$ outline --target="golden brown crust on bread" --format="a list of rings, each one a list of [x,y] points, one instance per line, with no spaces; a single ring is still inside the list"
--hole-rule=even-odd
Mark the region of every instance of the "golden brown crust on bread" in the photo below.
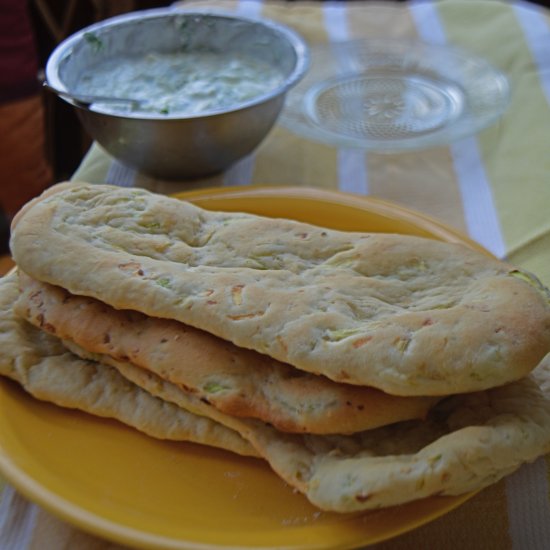
[[[154,372],[166,380],[182,386],[229,415],[258,418],[284,431],[312,433],[351,433],[413,418],[424,418],[437,399],[431,398],[390,396],[376,389],[335,383],[326,378],[299,371],[270,357],[237,347],[212,335],[174,321],[152,318],[133,311],[116,310],[94,299],[75,296],[58,287],[36,281],[19,271],[21,291],[15,310],[31,323],[61,338],[73,341],[85,350],[128,361]]]
[[[189,441],[217,447],[247,456],[258,456],[257,452],[236,432],[208,418],[193,414],[173,404],[154,397],[140,387],[130,382],[112,367],[92,361],[82,360],[68,351],[59,340],[35,328],[22,319],[14,315],[12,305],[18,294],[17,277],[13,274],[0,279],[0,374],[17,382],[30,394],[37,398],[67,408],[77,409],[97,416],[116,419],[152,437],[177,441]]]

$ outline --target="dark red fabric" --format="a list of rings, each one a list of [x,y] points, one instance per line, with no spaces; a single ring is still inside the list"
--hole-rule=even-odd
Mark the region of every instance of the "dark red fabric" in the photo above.
[[[36,92],[40,86],[37,80],[38,67],[35,40],[26,0],[0,0],[0,103],[21,98]]]

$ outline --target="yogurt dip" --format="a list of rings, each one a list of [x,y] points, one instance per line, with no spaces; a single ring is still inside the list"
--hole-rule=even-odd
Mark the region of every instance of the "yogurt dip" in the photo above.
[[[75,92],[85,94],[145,100],[137,107],[94,104],[102,110],[121,112],[125,111],[188,116],[219,110],[248,101],[275,88],[283,82],[284,76],[281,70],[265,62],[243,54],[197,51],[172,53],[151,53],[141,57],[122,57],[109,59],[89,68],[80,75]]]

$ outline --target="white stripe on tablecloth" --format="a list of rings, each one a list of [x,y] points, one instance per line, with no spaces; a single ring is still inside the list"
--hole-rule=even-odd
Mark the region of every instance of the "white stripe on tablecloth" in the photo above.
[[[223,181],[223,186],[248,185],[252,184],[255,161],[255,153],[252,153],[228,169],[224,174]],[[261,15],[263,0],[240,0],[235,11],[244,16],[257,17]]]
[[[476,137],[472,136],[450,143],[450,149],[461,195],[467,228],[470,236],[498,257],[503,257],[506,251],[497,212],[494,203],[492,192],[484,166]],[[411,0],[409,7],[420,37],[427,42],[438,44],[446,44],[445,31],[433,2]]]
[[[366,155],[364,150],[353,148],[339,148],[337,153],[338,165],[338,180],[339,190],[366,195],[369,191],[368,186],[368,178],[366,162]],[[345,41],[350,39],[350,34],[348,26],[346,7],[344,3],[328,2],[323,5],[324,20],[325,26],[330,42],[338,42]]]
[[[526,40],[537,67],[541,85],[547,100],[550,104],[550,27],[541,7],[537,5],[531,4],[524,2],[519,2],[513,5],[514,11],[522,29]]]
[[[240,0],[237,6],[236,11],[240,14],[246,16],[255,17],[260,16],[262,8],[262,0]]]
[[[476,138],[470,137],[458,141],[451,145],[451,152],[455,171],[458,177],[467,226],[470,236],[498,257],[502,258],[506,255],[506,251],[492,193]]]
[[[109,168],[106,178],[106,183],[123,187],[132,187],[135,185],[136,171],[126,166],[115,160],[114,159]]]
[[[410,0],[409,5],[410,12],[415,24],[420,37],[427,42],[438,44],[446,44],[446,39],[445,32],[436,9],[431,2],[420,0]]]
[[[509,524],[509,531],[512,541],[514,550],[547,550],[550,543],[550,504],[548,499],[549,491],[547,476],[546,458],[542,457],[532,464],[525,465],[516,472],[507,478],[506,484]]]
[[[330,42],[340,42],[349,40],[350,36],[348,23],[346,6],[342,3],[336,2],[327,2],[323,4],[324,22]]]
[[[223,179],[223,186],[230,186],[249,185],[252,183],[255,160],[255,155],[253,152],[252,154],[244,158],[229,168],[225,173]]]
[[[36,521],[37,511],[37,506],[26,500],[10,486],[6,485],[2,494],[2,501],[0,507],[0,548],[12,550],[25,550],[29,547]]]

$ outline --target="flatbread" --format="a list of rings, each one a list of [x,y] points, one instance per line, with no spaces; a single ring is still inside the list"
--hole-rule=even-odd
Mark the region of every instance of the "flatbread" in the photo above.
[[[17,382],[30,394],[37,398],[64,407],[80,410],[97,416],[116,419],[150,436],[160,439],[194,442],[217,447],[247,456],[258,456],[257,452],[238,433],[207,418],[195,415],[171,403],[155,397],[126,379],[115,368],[89,360],[82,360],[68,351],[59,340],[37,329],[13,314],[12,305],[18,295],[17,276],[13,274],[0,279],[0,374]]]
[[[219,424],[237,431],[250,442],[284,480],[307,496],[311,502],[322,509],[343,512],[352,512],[394,505],[437,494],[454,495],[483,488],[515,470],[524,462],[529,462],[550,451],[550,361],[544,362],[525,379],[496,389],[452,397],[437,404],[425,421],[408,421],[350,436],[295,435],[281,432],[259,421],[235,418],[222,413],[193,395],[147,371],[130,363],[96,355],[95,359],[103,359],[121,370],[127,378],[163,400],[195,413],[195,421],[205,420],[210,415]],[[2,372],[8,375],[23,365],[47,363],[49,372],[60,367],[63,375],[54,377],[58,395],[63,400],[74,391],[62,381],[83,364],[93,364],[68,353],[58,355],[60,342],[46,333],[41,333],[20,320],[14,322],[10,305],[15,285],[13,278],[0,282],[0,343],[2,347]],[[65,369],[59,358],[67,358],[70,362]],[[214,437],[223,437],[218,430],[209,433]],[[18,341],[21,332],[31,336]],[[11,292],[10,300],[6,300],[6,288]],[[170,415],[161,422],[174,422]]]
[[[461,245],[398,235],[339,232],[293,221],[235,213],[210,212],[181,201],[140,190],[88,184],[60,184],[23,208],[13,223],[11,246],[16,263],[33,278],[66,288],[70,293],[94,297],[118,309],[137,309],[146,315],[178,320],[301,369],[341,382],[371,386],[395,395],[441,395],[485,389],[521,378],[530,372],[550,350],[550,308],[548,292],[534,276]]]
[[[357,432],[408,419],[423,418],[437,399],[432,397],[394,397],[375,389],[336,383],[326,378],[304,372],[253,351],[245,350],[210,334],[174,321],[148,317],[134,311],[116,310],[94,299],[72,295],[59,287],[39,282],[19,271],[21,293],[15,307],[17,313],[33,324],[63,339],[72,341],[87,351],[129,360],[135,365],[145,368],[203,398],[220,410],[230,415],[258,418],[284,431],[321,434]]]
[[[97,355],[96,359],[114,366],[126,377],[161,398],[200,415],[209,416],[218,422],[237,431],[252,444],[286,482],[304,494],[310,501],[321,509],[339,512],[354,512],[401,504],[434,495],[457,495],[482,489],[514,471],[521,465],[550,452],[550,357],[546,358],[528,377],[508,385],[490,390],[451,397],[437,404],[426,419],[404,422],[347,436],[300,435],[284,433],[258,421],[238,418],[225,415],[180,388],[161,379],[155,374],[123,361]],[[75,353],[87,356],[88,352],[70,344]]]

